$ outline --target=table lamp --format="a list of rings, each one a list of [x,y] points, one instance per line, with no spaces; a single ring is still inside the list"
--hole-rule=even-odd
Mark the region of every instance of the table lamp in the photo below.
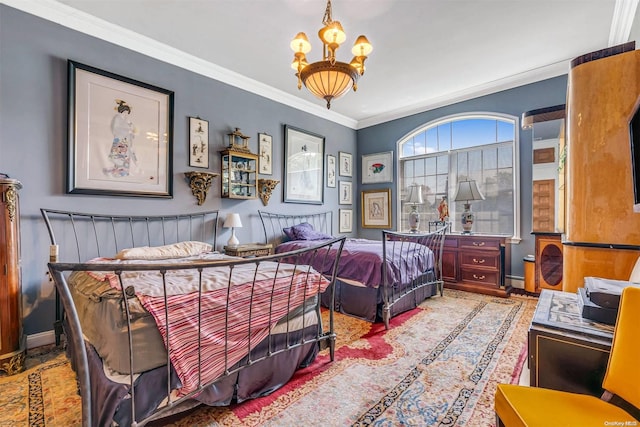
[[[463,234],[471,234],[473,223],[475,218],[474,214],[471,210],[471,201],[479,200],[483,200],[485,199],[483,195],[480,191],[475,180],[467,180],[463,181],[459,181],[457,191],[454,200],[455,202],[464,201],[464,210],[462,214],[461,219],[463,230]]]
[[[227,246],[234,247],[239,246],[239,241],[235,234],[235,228],[241,228],[242,225],[239,213],[229,213],[226,217],[223,226],[225,228],[231,228],[232,232],[231,236],[227,243]]]
[[[412,184],[409,188],[409,197],[407,202],[411,207],[411,211],[409,214],[409,219],[410,231],[415,234],[418,230],[420,221],[420,215],[417,209],[417,205],[423,204],[422,193],[422,185]]]

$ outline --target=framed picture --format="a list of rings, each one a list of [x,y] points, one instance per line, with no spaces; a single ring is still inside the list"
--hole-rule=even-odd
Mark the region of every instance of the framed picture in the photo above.
[[[172,198],[172,164],[174,92],[68,60],[69,95],[68,128],[68,160],[67,193],[127,196],[160,197]]]
[[[371,154],[362,156],[362,184],[393,182],[393,151],[386,152]]]
[[[209,133],[208,128],[209,124],[207,120],[200,119],[199,117],[189,117],[189,166],[194,167],[209,168],[209,151],[208,147],[209,139]]]
[[[285,148],[284,153],[285,157],[284,168],[284,202],[318,204],[323,204],[324,154],[325,137],[290,126],[285,124]]]
[[[265,133],[259,133],[258,135],[259,147],[258,145],[259,161],[259,174],[268,175],[273,175],[272,164],[272,136]]]
[[[362,228],[391,228],[391,189],[383,189],[381,190],[368,190],[362,191],[361,196]]]
[[[352,209],[339,209],[339,233],[348,233],[352,232],[352,217],[353,213]]]
[[[339,204],[342,205],[348,204],[352,204],[352,182],[348,181],[339,181]]]
[[[337,187],[336,186],[336,157],[333,155],[327,155],[327,186],[333,188]]]
[[[352,177],[353,172],[352,161],[352,154],[344,152],[339,152],[339,175],[341,176]]]

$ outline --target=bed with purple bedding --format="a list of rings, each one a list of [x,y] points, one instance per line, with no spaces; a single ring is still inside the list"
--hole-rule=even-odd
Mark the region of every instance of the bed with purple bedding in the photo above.
[[[347,238],[340,258],[334,292],[335,309],[342,313],[373,322],[381,319],[388,328],[391,317],[415,307],[425,299],[442,292],[443,282],[441,272],[445,227],[429,233],[402,233],[385,230],[381,231],[381,240]],[[286,215],[259,211],[265,235],[266,242],[274,244],[277,253],[309,247],[323,240],[332,238],[332,213],[328,212],[300,215]],[[314,268],[321,272],[328,266],[315,263]],[[328,294],[323,294],[323,304],[327,305],[331,302]]]
[[[323,324],[320,305],[321,295],[332,290],[340,255],[345,238],[319,241],[307,248],[265,257],[246,259],[230,257],[214,252],[218,212],[164,216],[96,215],[43,209],[42,213],[53,244],[59,251],[59,258],[47,264],[62,306],[59,317],[72,365],[77,375],[82,403],[83,426],[110,426],[141,425],[200,404],[219,406],[243,401],[268,394],[284,385],[298,368],[310,365],[320,349],[329,348],[331,361],[334,355],[333,307],[328,310],[329,324]],[[311,264],[323,265],[327,270],[319,274]]]

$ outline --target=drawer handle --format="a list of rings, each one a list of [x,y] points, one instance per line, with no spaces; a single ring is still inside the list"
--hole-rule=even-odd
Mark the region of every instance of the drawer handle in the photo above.
[[[473,262],[477,264],[481,264],[485,263],[485,259],[481,259],[479,260],[475,258],[473,258]]]
[[[483,241],[481,242],[473,242],[471,243],[475,246],[477,246],[481,247],[485,245],[485,242]]]
[[[475,274],[473,274],[474,279],[480,280],[484,280],[485,278],[485,276],[484,275],[478,276]]]

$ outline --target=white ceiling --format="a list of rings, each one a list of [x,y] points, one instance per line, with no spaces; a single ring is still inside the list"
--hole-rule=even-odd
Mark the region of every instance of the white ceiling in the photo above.
[[[359,81],[358,90],[334,101],[328,112],[323,101],[315,98],[305,89],[298,91],[296,78],[290,65],[293,55],[288,43],[298,31],[306,32],[314,48],[306,57],[311,61],[321,59],[321,44],[316,35],[321,28],[326,0],[0,0],[9,5],[84,32],[355,128],[360,128],[454,102],[567,73],[570,60],[585,53],[633,40],[640,46],[640,11],[637,0],[333,0],[333,19],[341,21],[348,39],[337,54],[339,60],[349,61],[351,44],[359,34],[366,34],[374,48],[367,62],[367,71]]]

